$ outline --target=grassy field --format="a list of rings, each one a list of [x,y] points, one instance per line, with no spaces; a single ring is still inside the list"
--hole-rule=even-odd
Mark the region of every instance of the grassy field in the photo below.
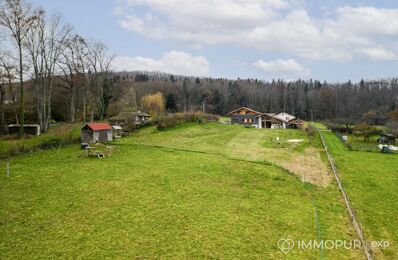
[[[188,124],[164,131],[157,131],[154,127],[143,129],[128,137],[114,143],[115,147],[112,156],[101,159],[85,158],[77,145],[15,157],[11,161],[11,176],[7,179],[3,174],[0,178],[0,258],[64,258],[68,257],[93,258],[111,257],[158,258],[257,258],[317,259],[323,257],[334,259],[358,259],[362,256],[359,250],[302,250],[294,249],[286,256],[276,247],[280,237],[296,240],[356,239],[335,182],[319,169],[311,173],[323,175],[302,184],[301,168],[293,165],[299,163],[294,157],[301,155],[310,161],[317,160],[321,167],[326,168],[318,139],[311,140],[300,130],[259,130],[213,123],[200,125]],[[288,139],[303,139],[302,143],[290,143]],[[4,169],[4,161],[0,161],[0,169]],[[278,135],[281,142],[275,142]]]
[[[272,129],[261,129],[247,128],[237,125],[226,126],[221,124],[208,124],[197,127],[193,127],[197,124],[186,124],[177,130],[158,131],[153,128],[147,128],[134,134],[134,139],[123,139],[121,143],[130,143],[160,147],[171,147],[176,149],[201,151],[201,152],[221,154],[229,158],[253,161],[266,161],[280,166],[301,177],[299,178],[314,184],[326,186],[332,180],[332,176],[325,162],[321,157],[323,156],[320,140],[319,138],[309,139],[304,131],[300,131],[291,129],[280,130]],[[289,142],[289,140],[300,140],[300,143]]]
[[[386,240],[390,242],[390,247],[384,250],[376,249],[375,254],[377,258],[397,259],[398,255],[398,224],[397,220],[398,212],[398,155],[394,154],[389,154],[349,151],[333,133],[329,132],[324,133],[328,145],[333,155],[344,186],[353,205],[356,211],[358,218],[362,225],[367,240],[375,241]]]

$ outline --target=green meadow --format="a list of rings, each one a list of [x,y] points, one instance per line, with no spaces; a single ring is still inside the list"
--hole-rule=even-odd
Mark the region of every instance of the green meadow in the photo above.
[[[293,249],[286,255],[278,249],[277,242],[282,238],[297,240],[354,240],[356,237],[336,183],[331,175],[318,137],[308,137],[305,132],[298,130],[247,129],[243,127],[211,123],[207,124],[185,124],[172,129],[160,131],[153,127],[144,128],[123,139],[111,143],[113,154],[102,159],[85,157],[77,145],[18,156],[11,159],[11,170],[9,179],[3,174],[0,178],[0,258],[99,258],[108,257],[131,258],[211,258],[234,259],[239,258],[262,259],[359,259],[363,257],[361,250]],[[356,166],[365,171],[367,164],[349,163],[361,156],[349,155],[332,137],[328,136],[340,168],[346,167],[341,163],[346,161],[348,171],[342,171],[342,176],[368,238],[397,240],[397,230],[394,222],[397,206],[392,196],[397,191],[394,168],[397,157],[374,158],[374,173],[360,175],[360,185],[375,185],[370,192],[368,187],[355,185]],[[377,253],[379,257],[394,258],[396,246]],[[376,170],[381,161],[391,165],[384,169]],[[382,181],[371,179],[383,174],[389,178]],[[360,197],[360,193],[368,193],[372,200]],[[4,173],[5,161],[0,161],[0,168]]]
[[[395,259],[398,257],[398,223],[397,219],[398,213],[398,154],[386,154],[371,152],[349,151],[333,133],[329,132],[323,132],[328,146],[334,157],[342,181],[351,202],[356,212],[357,217],[362,226],[365,235],[365,239],[369,241],[388,241],[390,245],[385,249],[374,247],[374,254],[376,258]]]

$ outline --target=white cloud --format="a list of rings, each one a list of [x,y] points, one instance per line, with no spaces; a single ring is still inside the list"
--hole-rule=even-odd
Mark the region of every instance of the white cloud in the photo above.
[[[259,60],[252,65],[268,73],[271,77],[278,78],[288,78],[292,79],[303,78],[309,78],[310,74],[309,70],[305,68],[294,60],[292,59],[285,60],[281,59],[270,61]]]
[[[386,9],[370,7],[342,7],[335,10],[326,18],[318,19],[313,18],[307,11],[305,5],[298,0],[209,0],[205,1],[191,0],[127,0],[122,13],[120,8],[116,8],[114,12],[119,18],[120,25],[125,29],[155,39],[169,39],[182,41],[191,46],[213,45],[217,44],[222,45],[229,44],[269,51],[285,52],[308,59],[346,61],[362,58],[382,60],[398,59],[396,48],[398,37],[398,9]],[[148,10],[140,14],[138,10]]]
[[[382,48],[365,48],[361,49],[358,49],[357,52],[358,53],[370,59],[375,61],[386,60],[397,60],[397,54],[393,51],[386,50]]]
[[[113,64],[113,69],[116,71],[156,71],[174,74],[192,76],[208,76],[210,71],[210,67],[209,63],[207,59],[201,56],[193,56],[190,54],[183,52],[171,51],[166,53],[158,60],[150,58],[140,57],[115,57]]]

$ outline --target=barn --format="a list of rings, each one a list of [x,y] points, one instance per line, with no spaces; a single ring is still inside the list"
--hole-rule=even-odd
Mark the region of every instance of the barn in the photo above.
[[[82,143],[96,143],[98,142],[102,143],[112,141],[113,137],[113,130],[111,126],[107,123],[89,123],[84,126],[81,130],[81,139]]]

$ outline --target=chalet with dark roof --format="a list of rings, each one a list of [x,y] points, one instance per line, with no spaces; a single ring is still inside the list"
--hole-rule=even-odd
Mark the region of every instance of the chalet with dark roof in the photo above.
[[[123,127],[124,130],[130,131],[136,128],[138,128],[144,125],[150,121],[150,117],[149,114],[139,111],[137,112],[121,112],[117,115],[113,117],[112,116],[109,120],[113,126],[119,126]]]
[[[299,119],[294,116],[284,112],[276,113],[265,113],[259,112],[250,108],[242,107],[232,111],[228,114],[231,118],[231,124],[238,124],[255,126],[257,128],[285,129],[288,128],[300,128],[300,129],[304,127],[305,121]]]

